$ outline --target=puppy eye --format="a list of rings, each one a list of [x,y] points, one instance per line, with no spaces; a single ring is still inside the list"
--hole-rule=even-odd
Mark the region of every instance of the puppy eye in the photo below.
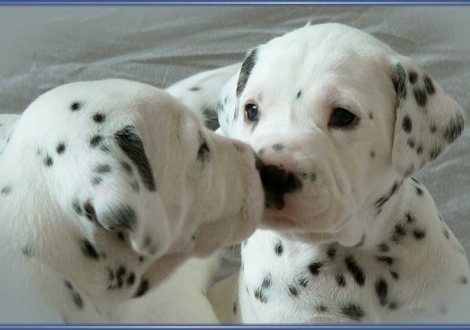
[[[258,108],[259,107],[255,104],[250,104],[250,103],[245,105],[245,115],[248,120],[253,121],[258,121],[260,116]]]
[[[352,126],[357,122],[356,118],[357,118],[354,114],[347,110],[343,108],[335,108],[330,118],[329,123],[329,127],[338,128],[347,128]]]

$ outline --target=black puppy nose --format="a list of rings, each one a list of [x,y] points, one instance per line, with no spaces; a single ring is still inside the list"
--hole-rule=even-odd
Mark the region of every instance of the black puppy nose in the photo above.
[[[298,177],[293,173],[274,165],[264,165],[260,171],[261,180],[265,191],[266,205],[269,208],[282,209],[284,206],[284,195],[287,193],[291,193],[297,191],[302,187],[302,183]]]

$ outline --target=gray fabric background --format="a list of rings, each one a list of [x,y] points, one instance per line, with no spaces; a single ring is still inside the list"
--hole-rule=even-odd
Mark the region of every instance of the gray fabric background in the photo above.
[[[337,22],[345,23],[364,30],[379,38],[401,53],[411,56],[465,108],[470,119],[470,101],[467,95],[470,84],[470,7],[354,7],[302,6],[280,7],[269,6],[147,7],[0,7],[0,113],[19,113],[38,95],[60,84],[74,81],[107,78],[125,78],[163,87],[195,73],[240,61],[248,49],[306,23]],[[418,175],[434,197],[442,215],[469,253],[470,246],[470,132],[468,124],[463,136],[447,154]],[[226,260],[224,270],[230,272],[236,265]]]

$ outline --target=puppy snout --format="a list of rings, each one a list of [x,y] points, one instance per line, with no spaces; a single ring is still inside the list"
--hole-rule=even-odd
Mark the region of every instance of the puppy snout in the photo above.
[[[259,170],[262,183],[265,193],[265,204],[267,208],[271,208],[279,210],[285,207],[284,195],[288,193],[292,193],[302,188],[302,183],[298,176],[292,172],[275,165],[264,165],[263,163],[258,170]],[[261,165],[262,161],[260,161]]]

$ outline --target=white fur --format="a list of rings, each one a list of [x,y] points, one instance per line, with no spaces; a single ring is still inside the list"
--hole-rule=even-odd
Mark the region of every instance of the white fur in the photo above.
[[[49,91],[31,103],[21,116],[0,116],[0,147],[0,323],[76,323],[143,322],[150,319],[131,314],[126,320],[127,304],[139,304],[141,299],[132,299],[147,280],[149,290],[160,284],[189,257],[208,257],[221,248],[247,238],[261,222],[263,209],[263,195],[252,149],[248,145],[222,137],[204,129],[200,119],[168,94],[148,85],[122,80],[106,80],[68,84]],[[207,286],[207,280],[201,275],[200,286]],[[213,262],[203,261],[210,268]],[[156,182],[153,189],[151,177]],[[88,202],[94,207],[85,207]]]

